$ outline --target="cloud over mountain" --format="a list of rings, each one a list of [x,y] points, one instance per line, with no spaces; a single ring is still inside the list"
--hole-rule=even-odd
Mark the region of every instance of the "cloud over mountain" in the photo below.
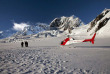
[[[13,25],[14,23],[13,29],[17,31],[21,31],[25,29],[24,28],[29,26],[29,24],[25,23],[15,23],[14,21]]]

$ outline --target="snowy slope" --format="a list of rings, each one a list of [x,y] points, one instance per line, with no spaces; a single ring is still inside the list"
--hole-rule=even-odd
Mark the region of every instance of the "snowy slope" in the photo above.
[[[95,19],[86,25],[82,25],[82,26],[75,28],[77,29],[72,30],[72,35],[75,35],[84,36],[84,35],[88,37],[92,36],[95,32],[97,33],[96,37],[99,38],[110,38],[110,9],[105,9],[102,13],[98,15]]]
[[[106,37],[110,37],[110,9],[105,9],[101,14],[96,17],[93,21],[88,24],[89,26],[88,30],[87,30],[91,35],[95,33],[96,31],[98,36],[99,37],[103,37],[101,38]]]

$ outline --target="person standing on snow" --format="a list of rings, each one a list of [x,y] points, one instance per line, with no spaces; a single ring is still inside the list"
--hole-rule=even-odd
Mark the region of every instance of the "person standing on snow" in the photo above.
[[[28,43],[29,42],[25,41],[25,47],[28,47]]]
[[[25,46],[24,45],[24,42],[21,42],[21,47]]]

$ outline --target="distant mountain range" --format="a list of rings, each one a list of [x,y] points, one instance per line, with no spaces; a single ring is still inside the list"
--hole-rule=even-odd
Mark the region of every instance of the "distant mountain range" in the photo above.
[[[15,36],[21,36],[32,35],[38,33],[42,31],[44,31],[48,29],[49,29],[49,25],[42,23],[38,23],[35,25],[31,25],[24,28],[24,30],[16,32],[15,30],[11,29],[4,31],[0,31],[0,39],[6,38],[11,36],[15,37],[13,36],[17,37]]]
[[[2,31],[4,32],[0,33],[0,38],[5,38],[10,36],[15,37],[17,37],[29,35],[33,35],[43,31],[45,31],[49,30],[47,31],[52,30],[50,31],[55,30],[57,30],[64,31],[68,29],[69,31],[69,32],[75,27],[77,27],[82,24],[81,20],[80,19],[75,17],[75,16],[66,17],[62,16],[64,17],[56,18],[49,24],[51,25],[49,25],[42,23],[38,23],[35,25],[31,25],[24,28],[24,30],[20,31],[19,31],[15,33],[15,31],[11,29],[7,31]]]
[[[11,36],[17,32],[11,29],[8,29],[10,30],[0,31],[0,39],[6,38]]]
[[[42,24],[40,23],[36,25],[31,25],[27,27],[24,28],[24,30],[17,32],[8,38],[2,39],[1,42],[10,42],[14,41],[18,39],[29,39],[33,38],[46,37],[55,37],[67,35],[69,34],[70,35],[86,35],[84,34],[91,36],[89,35],[93,35],[96,32],[99,37],[105,37],[103,36],[110,37],[109,32],[110,34],[110,9],[104,9],[104,11],[97,16],[94,20],[89,23],[85,25],[79,18],[74,16],[66,17],[64,16],[59,18],[55,18],[50,24],[51,25]],[[0,37],[2,38],[10,35],[11,33],[14,33],[10,31],[10,33],[8,33],[9,35],[6,35],[5,33],[1,31],[0,33]],[[3,35],[5,34],[5,36]]]

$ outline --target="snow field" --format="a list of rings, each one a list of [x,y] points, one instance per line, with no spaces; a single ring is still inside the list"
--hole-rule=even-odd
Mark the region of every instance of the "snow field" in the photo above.
[[[57,54],[50,50],[57,50],[57,53],[58,51],[59,50],[58,47],[41,47],[36,49],[34,48],[33,50],[33,47],[30,51],[30,49],[23,48],[25,49],[19,49],[13,50],[15,49],[7,50],[0,50],[0,73],[3,74],[11,74],[9,73],[16,74],[31,74],[29,73],[34,74],[58,74],[71,73],[69,74],[74,73],[78,74],[82,73],[86,73],[85,74],[93,71],[89,70],[87,70],[76,68],[67,69],[70,68],[66,65],[71,61],[67,60],[66,61],[66,57],[64,57],[60,54],[58,53]],[[66,55],[72,55],[67,53],[66,53]],[[63,59],[61,58],[63,57]],[[64,66],[65,65],[67,66]]]
[[[34,40],[28,40],[29,44],[29,46],[28,48],[26,47],[21,48],[20,46],[20,42],[6,43],[0,43],[0,74],[109,74],[110,72],[110,57],[109,59],[110,53],[110,47],[107,47],[108,45],[102,48],[102,46],[99,46],[98,43],[100,44],[101,42],[100,40],[96,41],[96,45],[89,45],[92,43],[87,43],[75,44],[68,46],[60,46],[60,41],[64,39],[64,38],[60,37],[62,38],[54,37],[56,38],[39,38]],[[103,42],[105,41],[104,39]]]

